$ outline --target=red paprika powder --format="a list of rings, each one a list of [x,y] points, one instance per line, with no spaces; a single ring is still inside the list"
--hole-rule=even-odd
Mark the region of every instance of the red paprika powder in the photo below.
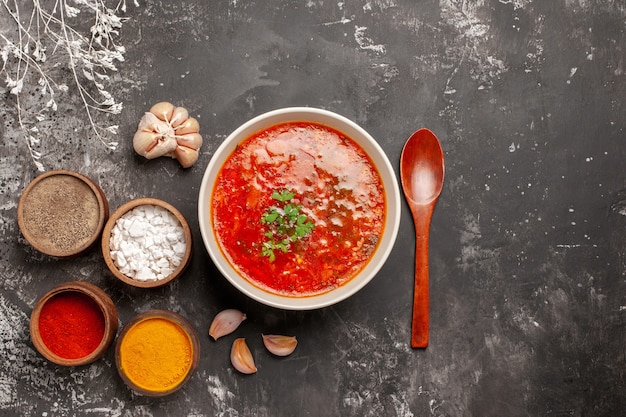
[[[103,339],[105,328],[104,316],[96,302],[87,295],[77,292],[70,291],[60,293],[49,299],[42,307],[39,319],[39,331],[43,342],[51,352],[65,359],[75,359],[87,356],[97,348]]]

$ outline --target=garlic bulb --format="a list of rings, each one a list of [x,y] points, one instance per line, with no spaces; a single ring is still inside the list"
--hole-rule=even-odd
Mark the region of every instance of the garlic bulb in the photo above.
[[[154,105],[141,119],[133,139],[133,147],[136,152],[148,159],[152,159],[162,156],[168,156],[177,159],[184,168],[190,167],[197,161],[202,143],[202,138],[199,133],[199,122],[194,118],[189,116],[188,111],[182,107],[176,107],[172,104],[167,102],[161,102]]]
[[[254,374],[257,370],[251,352],[246,343],[244,338],[237,338],[233,343],[230,356],[231,362],[235,369],[242,373],[247,374]]]
[[[229,334],[236,330],[241,323],[246,319],[246,315],[240,311],[235,309],[227,309],[218,313],[213,320],[210,326],[209,335],[215,340],[221,337]]]
[[[295,349],[297,345],[297,341],[294,336],[272,335],[262,335],[263,342],[268,351],[275,355],[280,356],[287,356],[291,354]]]

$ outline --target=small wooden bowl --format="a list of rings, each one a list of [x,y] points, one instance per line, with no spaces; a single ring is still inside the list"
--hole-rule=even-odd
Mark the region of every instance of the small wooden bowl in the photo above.
[[[50,361],[59,365],[68,366],[77,366],[91,363],[104,356],[114,339],[118,329],[118,315],[114,304],[109,296],[100,288],[90,283],[78,281],[71,281],[59,285],[50,290],[40,298],[31,314],[30,325],[31,340],[40,354]],[[47,346],[42,335],[42,331],[46,325],[42,312],[44,306],[56,297],[59,297],[78,294],[86,297],[87,302],[92,302],[101,315],[104,322],[104,329],[102,338],[97,346],[90,353],[78,358],[67,358],[55,353],[56,348]],[[70,340],[57,339],[58,343],[67,345],[74,342]],[[69,324],[65,324],[63,329],[67,332],[71,331]],[[63,320],[63,317],[55,316],[56,320]]]
[[[191,259],[192,249],[192,241],[191,230],[185,218],[175,207],[164,201],[153,198],[140,198],[130,201],[119,207],[110,217],[104,228],[102,235],[102,253],[107,266],[114,276],[122,281],[132,286],[144,288],[153,288],[162,286],[167,284],[181,275],[187,267]],[[142,205],[151,205],[160,207],[166,209],[176,217],[183,228],[186,246],[184,255],[181,262],[171,274],[163,279],[144,281],[130,277],[121,272],[111,256],[111,249],[110,247],[112,230],[119,219],[131,210]]]
[[[153,397],[163,397],[181,389],[192,376],[198,364],[200,355],[200,343],[196,332],[191,324],[185,318],[178,314],[167,310],[151,310],[135,316],[124,326],[117,341],[115,352],[116,366],[119,374],[127,386],[138,394]],[[168,362],[168,369],[162,369],[163,362]],[[171,381],[167,386],[161,386],[164,380]],[[184,356],[180,358],[181,351],[185,351]],[[159,331],[155,331],[155,326],[159,326]],[[177,346],[178,341],[183,344]]]
[[[66,170],[56,170],[39,175],[26,187],[20,199],[17,212],[18,224],[23,235],[30,245],[42,253],[59,258],[67,258],[81,254],[88,250],[99,238],[109,214],[109,205],[104,193],[96,183],[87,177],[78,173]]]

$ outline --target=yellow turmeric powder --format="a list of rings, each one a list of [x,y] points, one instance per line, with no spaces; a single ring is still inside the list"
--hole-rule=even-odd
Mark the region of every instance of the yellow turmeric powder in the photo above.
[[[132,326],[125,335],[121,343],[119,350],[121,368],[130,381],[140,388],[151,391],[161,392],[173,389],[184,380],[191,368],[193,354],[191,340],[185,331],[177,324],[167,319],[159,317],[153,317],[141,321]]]

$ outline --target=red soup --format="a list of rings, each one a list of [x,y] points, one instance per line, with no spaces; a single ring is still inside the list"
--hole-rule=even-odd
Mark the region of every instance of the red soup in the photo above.
[[[216,237],[224,254],[234,268],[255,285],[269,292],[290,296],[310,296],[327,292],[349,281],[366,265],[381,236],[385,219],[385,199],[382,181],[373,163],[363,149],[351,139],[337,131],[319,124],[302,122],[279,124],[253,135],[238,145],[219,172],[212,194],[212,217]]]

